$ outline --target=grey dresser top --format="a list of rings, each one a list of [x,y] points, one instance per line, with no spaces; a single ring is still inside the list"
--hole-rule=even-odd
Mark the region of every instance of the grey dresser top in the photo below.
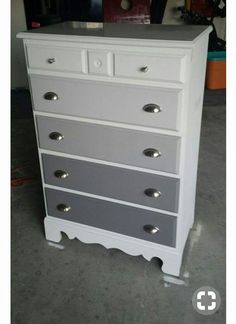
[[[104,23],[78,22],[79,21],[70,21],[26,31],[18,34],[18,38],[32,38],[36,39],[38,38],[42,39],[48,35],[55,36],[88,37],[89,36],[103,38],[121,38],[154,40],[158,41],[191,42],[197,39],[201,34],[209,33],[212,29],[212,27],[200,25],[168,25],[148,24]]]

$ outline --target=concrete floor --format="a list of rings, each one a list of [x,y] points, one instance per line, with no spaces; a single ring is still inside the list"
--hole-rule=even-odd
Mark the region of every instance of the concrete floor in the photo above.
[[[212,91],[205,94],[201,139],[196,206],[196,219],[194,227],[190,234],[185,251],[181,278],[183,285],[171,284],[167,283],[160,269],[161,262],[156,258],[149,262],[141,257],[133,257],[114,249],[108,250],[97,244],[87,245],[75,240],[70,241],[65,235],[60,243],[64,250],[49,245],[44,236],[43,226],[44,210],[32,117],[28,110],[29,102],[20,96],[14,96],[12,118],[12,168],[24,167],[15,171],[15,175],[24,175],[32,177],[32,181],[22,186],[12,188],[12,324],[137,324],[168,324],[225,323],[225,91]],[[215,315],[204,316],[197,313],[192,307],[191,300],[194,291],[202,286],[212,286],[220,292],[223,303]]]

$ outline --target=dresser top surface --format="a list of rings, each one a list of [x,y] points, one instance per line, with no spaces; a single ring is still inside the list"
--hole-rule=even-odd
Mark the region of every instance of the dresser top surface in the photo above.
[[[77,21],[69,21],[61,23],[31,30],[19,33],[18,38],[43,38],[64,36],[70,38],[83,37],[116,38],[124,38],[146,40],[187,42],[191,42],[197,39],[202,34],[209,33],[212,27],[200,25],[168,25],[148,24],[104,23],[79,22]]]

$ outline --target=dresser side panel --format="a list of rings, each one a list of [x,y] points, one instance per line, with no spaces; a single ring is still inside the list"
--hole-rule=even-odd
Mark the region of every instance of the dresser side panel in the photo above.
[[[189,231],[194,221],[195,206],[198,160],[200,139],[204,89],[205,83],[205,77],[207,57],[208,41],[208,35],[205,35],[197,42],[193,50],[193,53],[191,65],[190,82],[188,102],[186,109],[184,111],[185,115],[184,128],[184,138],[182,142],[182,148],[184,153],[182,156],[182,182],[180,192],[180,205],[181,219],[178,225],[178,241],[180,248],[184,247]]]

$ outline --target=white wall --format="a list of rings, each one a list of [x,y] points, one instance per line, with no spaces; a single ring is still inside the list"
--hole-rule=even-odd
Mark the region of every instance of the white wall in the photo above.
[[[23,0],[11,0],[11,88],[22,87],[28,87],[26,68],[25,62],[24,55],[22,40],[16,38],[16,34],[20,31],[23,31],[27,29],[26,24],[24,8]]]

